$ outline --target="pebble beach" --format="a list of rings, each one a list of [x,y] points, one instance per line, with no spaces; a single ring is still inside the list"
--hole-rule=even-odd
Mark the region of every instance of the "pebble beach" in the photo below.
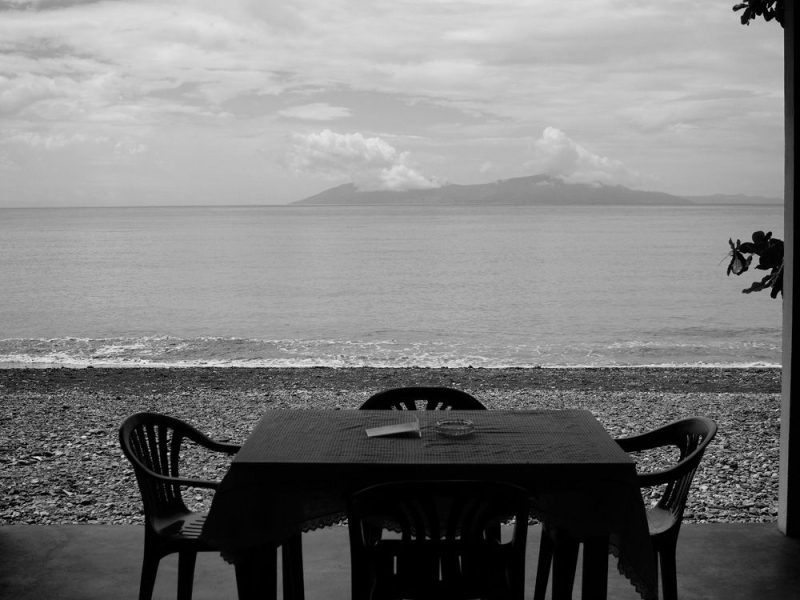
[[[142,523],[141,503],[132,470],[118,447],[118,427],[126,416],[141,411],[163,412],[187,421],[216,440],[241,444],[265,411],[315,409],[352,410],[378,390],[409,385],[453,386],[475,396],[490,409],[553,409],[578,408],[590,410],[613,437],[637,434],[684,417],[700,415],[714,419],[720,428],[696,474],[685,516],[686,522],[771,522],[777,519],[780,400],[780,368],[721,369],[717,368],[453,369],[399,368],[88,368],[76,369],[0,369],[0,524]],[[187,475],[220,478],[226,467],[225,461],[188,457]],[[190,497],[196,508],[208,507],[209,497],[201,494]]]

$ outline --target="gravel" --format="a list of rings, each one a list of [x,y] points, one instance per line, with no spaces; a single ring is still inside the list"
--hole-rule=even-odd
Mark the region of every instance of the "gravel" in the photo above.
[[[302,409],[355,409],[374,391],[405,385],[447,385],[472,393],[490,409],[588,408],[614,437],[638,433],[687,416],[702,415],[714,419],[720,428],[696,474],[685,517],[686,522],[771,522],[777,519],[780,404],[780,369],[613,368],[595,369],[455,369],[317,368],[271,369],[210,368],[171,369],[16,369],[0,370],[0,524],[142,523],[141,503],[132,470],[119,449],[117,431],[124,417],[142,410],[171,414],[187,421],[217,440],[241,444],[265,410]],[[228,465],[222,457],[208,458],[197,451],[187,452],[186,474],[219,479]],[[199,493],[189,496],[195,508],[208,508],[210,496]],[[641,458],[643,466],[663,457]]]

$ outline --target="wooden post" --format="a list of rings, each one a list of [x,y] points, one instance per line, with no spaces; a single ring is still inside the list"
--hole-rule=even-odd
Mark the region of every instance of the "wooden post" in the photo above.
[[[797,383],[800,390],[800,350],[793,354],[794,279],[793,274],[796,224],[794,207],[795,191],[794,153],[796,134],[795,110],[796,102],[795,85],[796,77],[795,40],[797,28],[797,8],[794,0],[786,0],[785,5],[784,36],[785,117],[785,169],[784,220],[785,260],[783,310],[782,396],[781,413],[778,519],[779,529],[788,536],[800,538],[800,391],[796,395],[792,384],[794,371],[798,372]]]

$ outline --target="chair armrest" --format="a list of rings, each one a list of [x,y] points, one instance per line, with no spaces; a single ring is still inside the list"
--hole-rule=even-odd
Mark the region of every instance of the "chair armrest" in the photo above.
[[[191,478],[187,478],[167,476],[160,474],[140,466],[138,468],[146,472],[148,477],[159,481],[163,483],[190,487],[212,489],[217,489],[220,482],[215,481]]]
[[[183,433],[185,437],[210,450],[232,455],[237,453],[241,447],[240,445],[217,442],[207,436],[199,431],[191,427],[188,427]]]
[[[638,479],[640,487],[651,487],[672,482],[694,471],[698,466],[703,456],[705,449],[716,434],[716,424],[709,419],[701,417],[693,417],[674,422],[654,430],[637,435],[615,439],[616,443],[625,451],[629,453],[668,447],[675,447],[680,448],[682,453],[688,449],[685,435],[704,436],[690,453],[682,457],[679,462],[668,468],[655,471],[640,473]]]
[[[690,471],[696,468],[699,462],[699,458],[695,461],[683,461],[672,467],[666,469],[638,474],[637,481],[640,488],[648,488],[670,483],[675,481]]]
[[[716,435],[717,427],[715,423],[709,419],[702,417],[692,417],[670,423],[656,429],[632,436],[618,438],[615,440],[620,447],[627,452],[633,452],[652,449],[675,444],[676,433],[681,432],[686,433],[690,431],[695,434],[702,435],[706,438],[700,446],[705,447]]]
[[[212,440],[208,440],[212,443],[206,447],[210,448],[209,449],[230,455],[234,455],[241,449],[241,445],[216,442]]]
[[[648,487],[652,487],[673,482],[697,468],[704,454],[705,447],[701,446],[672,466],[664,469],[646,472],[638,473],[637,478],[638,483],[641,488]]]
[[[653,449],[661,447],[668,443],[661,431],[657,429],[640,434],[615,439],[616,443],[627,453],[635,452]]]

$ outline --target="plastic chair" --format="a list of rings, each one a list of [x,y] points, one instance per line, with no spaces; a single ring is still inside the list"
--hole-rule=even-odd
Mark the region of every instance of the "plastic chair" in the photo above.
[[[414,386],[390,389],[374,394],[358,408],[372,410],[417,410],[417,402],[424,403],[424,410],[485,410],[486,408],[482,403],[468,393],[448,387],[435,387]]]
[[[666,486],[658,502],[646,511],[651,542],[660,562],[663,596],[665,600],[677,600],[676,546],[690,487],[693,477],[707,447],[717,433],[717,427],[714,421],[704,417],[693,417],[677,421],[643,434],[617,439],[617,443],[627,452],[632,453],[674,446],[680,451],[678,461],[672,466],[662,470],[640,473],[638,477],[639,488],[649,488],[662,485]],[[544,527],[542,533],[538,569],[533,600],[544,600],[550,568],[558,532],[553,532]]]
[[[416,600],[459,600],[474,598],[523,600],[524,592],[525,561],[528,509],[528,494],[520,488],[503,483],[482,481],[416,481],[383,484],[363,489],[348,498],[347,509],[351,551],[353,600],[377,600],[402,598]],[[512,538],[504,543],[494,538],[493,531],[498,525],[512,517],[516,518]],[[396,533],[376,539],[372,534],[376,526]]]
[[[233,455],[241,448],[237,445],[215,442],[185,422],[169,416],[153,413],[137,413],[127,418],[120,427],[119,438],[122,450],[133,466],[144,505],[145,521],[145,543],[139,595],[139,600],[151,600],[160,559],[172,553],[179,553],[178,576],[178,600],[191,600],[197,552],[220,551],[199,539],[207,513],[189,511],[181,495],[181,487],[216,489],[219,482],[181,477],[179,471],[179,463],[182,441],[186,439],[212,451]],[[302,574],[299,562],[302,550],[299,535],[283,545],[284,595],[302,597]]]
[[[410,386],[389,389],[376,393],[366,400],[358,409],[363,410],[418,410],[418,402],[424,405],[424,410],[486,410],[485,406],[479,401],[468,393],[453,388],[430,386]],[[372,529],[375,539],[380,539],[381,529],[377,527]],[[499,524],[496,528],[496,535],[499,540],[500,529]]]

